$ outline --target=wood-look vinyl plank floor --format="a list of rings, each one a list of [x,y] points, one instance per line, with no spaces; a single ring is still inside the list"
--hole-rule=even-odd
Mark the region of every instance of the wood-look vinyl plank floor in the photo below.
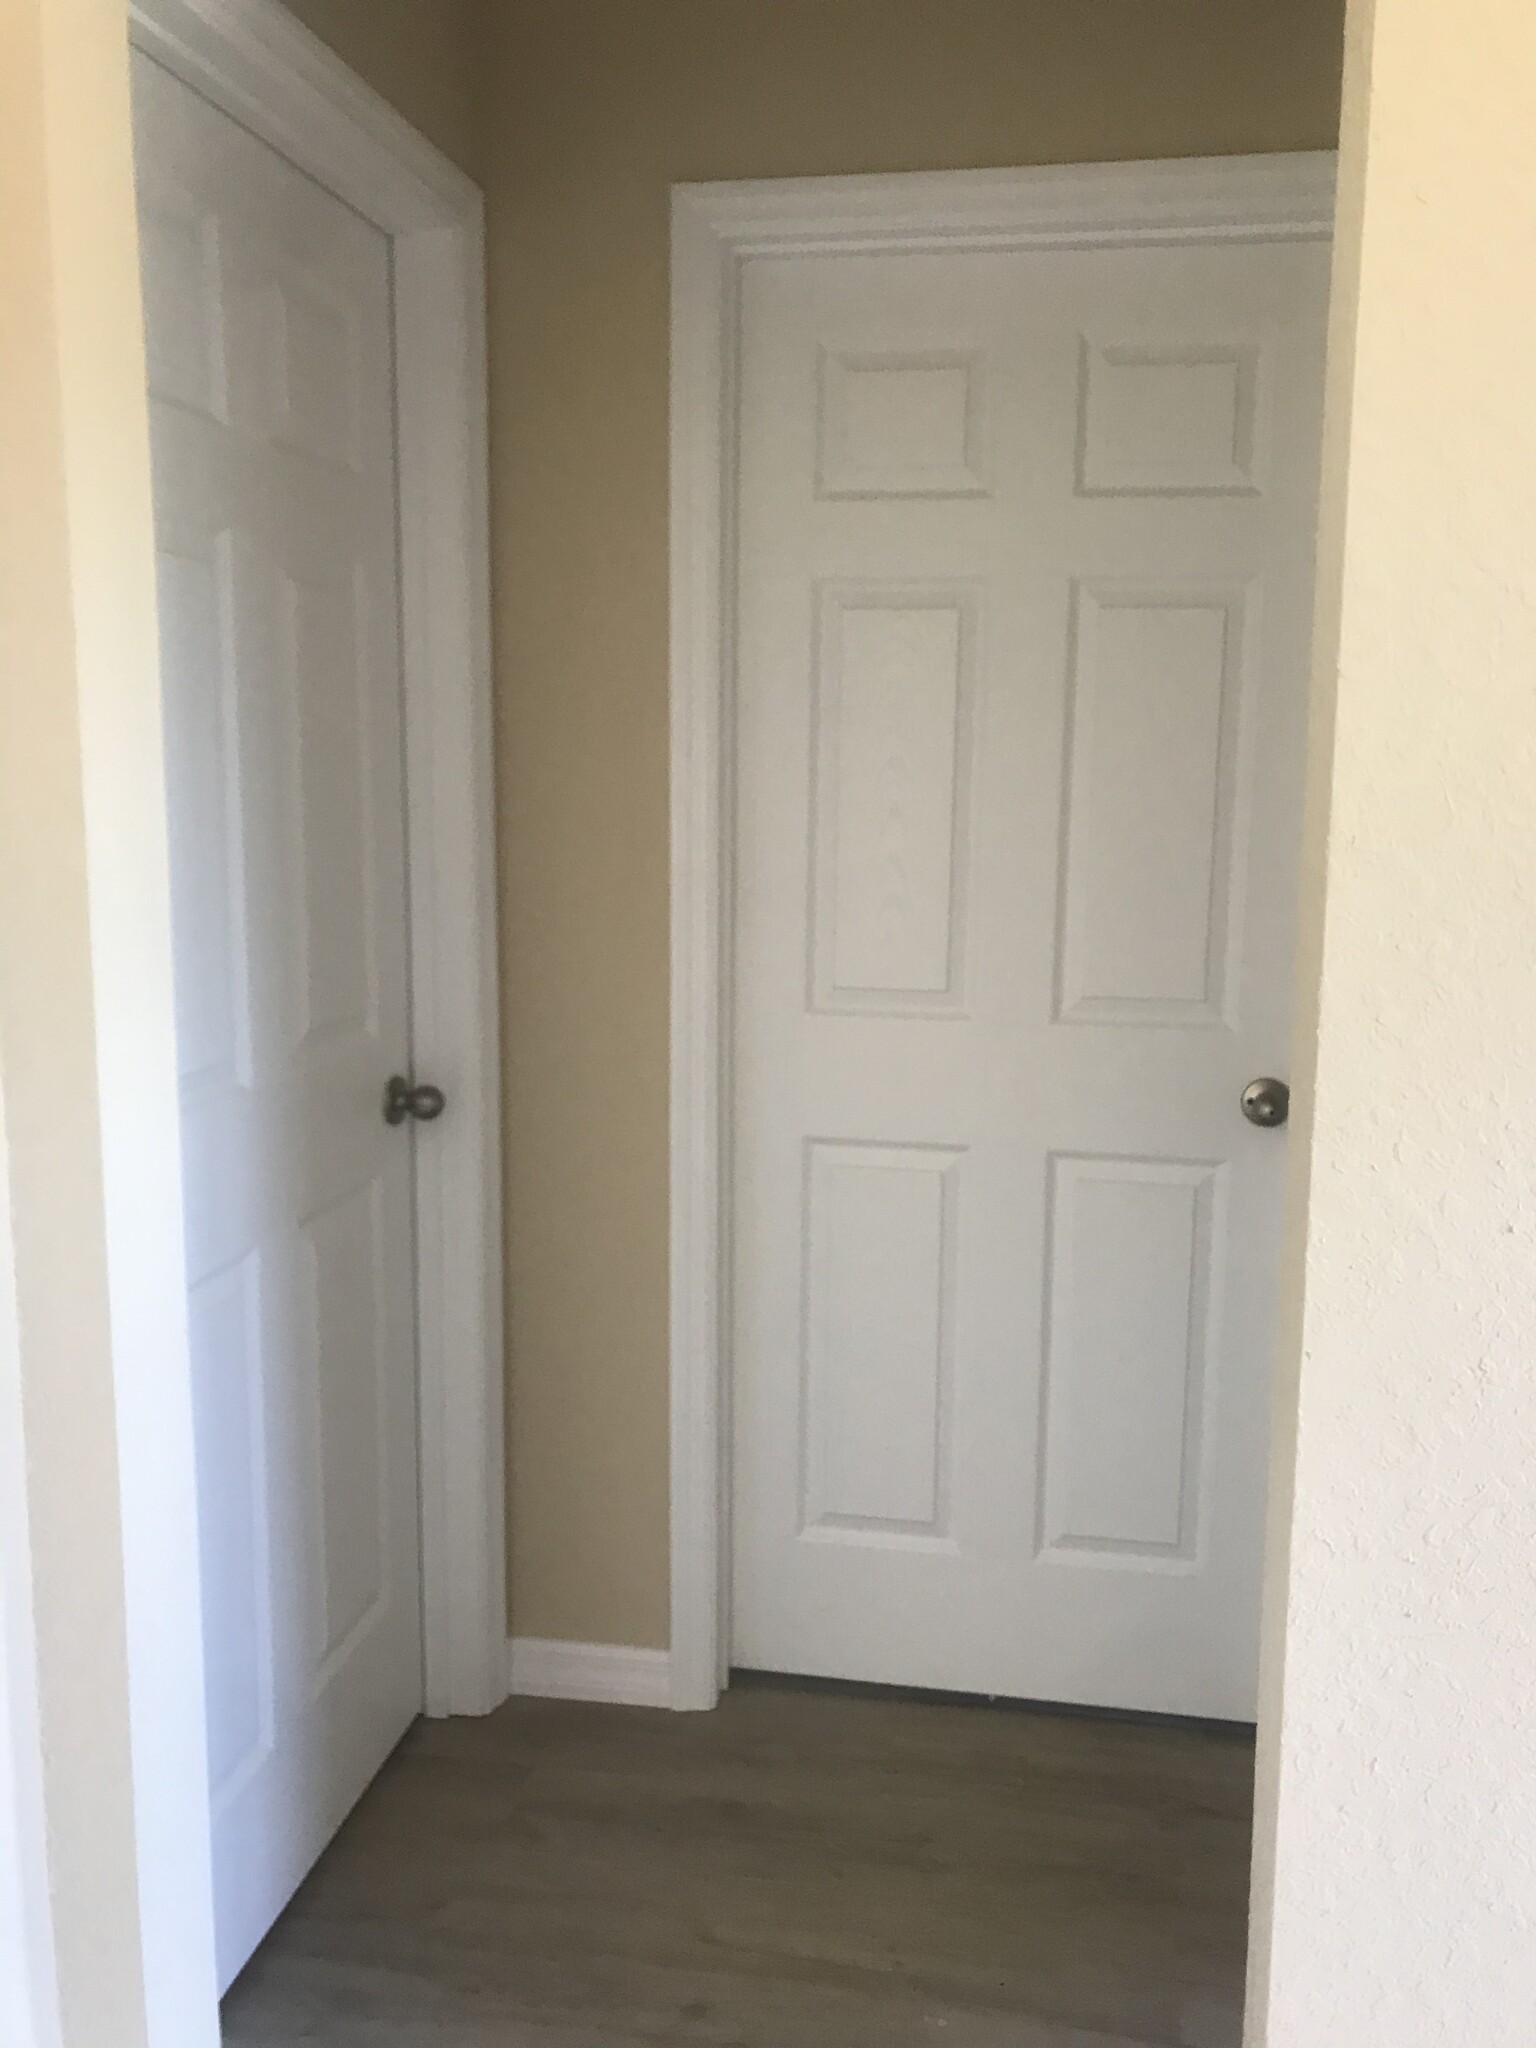
[[[1243,1734],[754,1683],[732,1688],[713,1715],[517,1700],[484,1721],[417,1724],[225,2001],[226,2048],[638,2048],[1148,2048],[1239,2048],[1253,1747]]]

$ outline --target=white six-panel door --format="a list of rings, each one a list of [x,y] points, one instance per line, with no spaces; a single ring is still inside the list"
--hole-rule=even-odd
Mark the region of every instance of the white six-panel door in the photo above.
[[[1285,1135],[1244,1121],[1238,1096],[1251,1077],[1286,1074],[1328,256],[1316,242],[755,259],[744,267],[739,452],[733,1166],[733,1661],[744,1666],[1210,1716],[1254,1713],[1274,1282]]]
[[[386,237],[179,81],[137,56],[134,86],[158,539],[189,1278],[199,1473],[217,1924],[222,1982],[235,1974],[420,1706],[422,1690],[410,1130],[386,1128],[379,1111],[386,1077],[409,1071],[390,251]]]

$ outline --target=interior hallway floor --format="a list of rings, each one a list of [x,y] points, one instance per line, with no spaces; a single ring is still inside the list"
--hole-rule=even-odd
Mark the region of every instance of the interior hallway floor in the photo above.
[[[1240,2036],[1253,1743],[1243,1732],[1087,1718],[1007,1707],[838,1693],[759,1681],[734,1686],[713,1715],[517,1700],[486,1720],[416,1725],[225,2002],[226,2048],[619,2048],[664,2043],[712,2048],[1237,2048]]]

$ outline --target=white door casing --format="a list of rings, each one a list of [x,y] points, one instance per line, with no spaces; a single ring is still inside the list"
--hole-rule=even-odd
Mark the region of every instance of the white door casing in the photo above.
[[[1332,160],[1312,158],[680,191],[676,208],[674,527],[674,1690],[678,1704],[709,1704],[728,1654],[779,1668],[1233,1717],[1251,1715],[1265,1471],[1269,1300],[1284,1139],[1238,1116],[1241,1083],[1285,1068]],[[699,1262],[729,1243],[733,1289],[715,1295]],[[735,1378],[734,1461],[726,1455],[728,1376]]]
[[[290,1545],[261,1614],[209,1616],[223,1639],[209,1672],[259,1681],[241,1701],[266,1721],[225,1786],[226,1822],[280,1744],[282,1659],[308,1624],[314,1730],[280,1796],[294,1800],[281,1840],[324,1832],[424,1696],[428,1711],[486,1712],[505,1692],[494,924],[486,570],[480,195],[281,9],[262,0],[155,0],[134,10],[135,69],[157,88],[157,117],[177,95],[245,155],[214,216],[196,143],[138,109],[140,155],[164,158],[143,234],[147,297],[165,306],[189,283],[233,282],[238,304],[193,290],[190,318],[150,334],[158,452],[169,442],[183,486],[202,460],[202,501],[160,520],[172,560],[163,600],[173,831],[182,841],[176,875],[178,954],[217,959],[219,898],[230,882],[251,970],[226,1006],[218,975],[178,974],[182,1051],[224,1037],[245,1082],[288,1027],[319,1082],[277,1146],[282,1117],[246,1119],[264,1138],[252,1189],[269,1200],[284,1170],[297,1185],[296,1214],[319,1225],[275,1292],[294,1329],[319,1314],[356,1340],[360,1294],[376,1327],[340,1351],[344,1372],[298,1386],[308,1411],[267,1416],[288,1481],[307,1487],[308,1545]],[[230,704],[174,688],[215,668],[219,636],[260,684],[304,683],[280,709],[281,688],[246,689],[237,772],[221,779],[184,773],[225,746]],[[384,1074],[409,1066],[406,985],[417,1064],[447,1086],[450,1111],[418,1148],[378,1119]],[[197,1197],[196,1112],[188,1121],[193,1259],[228,1294],[238,1267],[210,1242],[234,1221]],[[246,245],[265,177],[288,275]],[[307,836],[309,861],[329,878],[315,900],[271,868]],[[214,1348],[258,1334],[248,1287]],[[265,1618],[275,1651],[268,1673],[237,1670]],[[260,484],[250,458],[264,434],[290,489]],[[349,776],[345,725],[365,709],[367,765]],[[223,1979],[260,1922],[221,1929]],[[402,713],[412,772],[404,794],[413,858],[405,875],[401,810]],[[385,1455],[371,1463],[345,1450],[377,1420]],[[370,1334],[405,1363],[370,1383]],[[252,1877],[253,1897],[282,1893],[279,1856]],[[325,1557],[330,1614],[302,1580]],[[218,530],[242,486],[264,501]],[[227,827],[243,805],[270,843]],[[372,527],[356,518],[365,480],[375,488]],[[344,858],[367,841],[366,876]],[[375,1391],[379,1413],[351,1429]]]

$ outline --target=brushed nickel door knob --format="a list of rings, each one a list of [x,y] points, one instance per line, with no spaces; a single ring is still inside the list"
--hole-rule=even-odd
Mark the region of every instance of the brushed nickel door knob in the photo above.
[[[431,1084],[413,1084],[403,1076],[395,1075],[386,1084],[383,1109],[384,1121],[392,1126],[402,1124],[408,1117],[422,1121],[431,1121],[441,1116],[446,1106],[446,1099],[442,1090]]]
[[[1288,1119],[1290,1095],[1289,1086],[1283,1081],[1270,1075],[1254,1079],[1244,1088],[1240,1100],[1243,1115],[1252,1123],[1263,1128],[1273,1128],[1283,1125]]]

